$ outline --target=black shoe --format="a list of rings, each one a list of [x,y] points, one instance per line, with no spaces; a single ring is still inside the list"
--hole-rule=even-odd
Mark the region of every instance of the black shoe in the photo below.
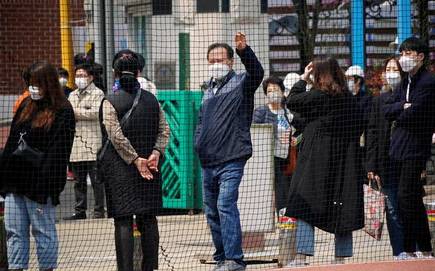
[[[65,220],[77,220],[86,219],[86,213],[75,213],[71,216],[63,218]]]

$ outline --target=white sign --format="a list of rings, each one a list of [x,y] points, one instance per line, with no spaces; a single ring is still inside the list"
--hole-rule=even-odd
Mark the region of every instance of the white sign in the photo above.
[[[274,211],[275,213],[274,202],[274,157],[273,150],[274,142],[273,127],[269,124],[253,124],[251,128],[251,134],[253,149],[253,155],[248,161],[244,170],[244,175],[239,190],[239,196],[238,205],[240,212],[240,219],[243,232],[270,232],[275,230]]]

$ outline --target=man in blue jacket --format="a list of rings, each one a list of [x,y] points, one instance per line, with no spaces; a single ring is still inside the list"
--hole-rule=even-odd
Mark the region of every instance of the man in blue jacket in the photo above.
[[[204,209],[211,232],[215,249],[214,260],[218,263],[213,270],[245,270],[245,266],[241,244],[242,240],[239,212],[237,207],[238,191],[246,162],[252,156],[252,147],[250,133],[254,104],[254,93],[261,83],[264,75],[264,70],[252,50],[246,43],[245,34],[238,32],[235,38],[237,53],[246,69],[245,73],[237,74],[232,70],[234,51],[227,43],[215,43],[209,46],[207,54],[210,78],[203,98],[195,136],[195,148],[201,162],[203,177],[203,191]]]
[[[404,242],[404,249],[409,257],[415,257],[416,244],[425,257],[431,257],[432,249],[427,217],[422,197],[424,192],[420,175],[425,167],[426,160],[430,157],[431,149],[431,140],[435,127],[435,76],[427,70],[424,63],[428,59],[429,53],[428,45],[414,36],[405,40],[399,47],[400,55],[399,62],[403,70],[408,75],[402,81],[400,85],[383,107],[384,114],[389,121],[393,121],[392,134],[390,146],[390,157],[398,163],[400,171],[398,194],[400,216],[403,222]]]

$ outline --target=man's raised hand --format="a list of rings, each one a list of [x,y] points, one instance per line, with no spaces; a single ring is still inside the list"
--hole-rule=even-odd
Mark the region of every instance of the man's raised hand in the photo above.
[[[241,32],[237,32],[237,34],[235,36],[235,41],[237,50],[241,51],[245,49],[247,45],[246,39],[246,35],[245,34]]]

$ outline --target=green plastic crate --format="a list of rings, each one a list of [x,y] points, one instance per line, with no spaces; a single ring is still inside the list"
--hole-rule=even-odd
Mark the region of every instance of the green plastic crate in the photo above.
[[[201,104],[202,92],[198,91],[177,91],[162,90],[158,92],[158,99],[164,112],[171,131],[168,145],[165,152],[165,160],[162,165],[161,169],[163,182],[163,207],[174,209],[202,209],[202,192],[200,166],[198,159],[194,151],[194,136],[199,108]]]

